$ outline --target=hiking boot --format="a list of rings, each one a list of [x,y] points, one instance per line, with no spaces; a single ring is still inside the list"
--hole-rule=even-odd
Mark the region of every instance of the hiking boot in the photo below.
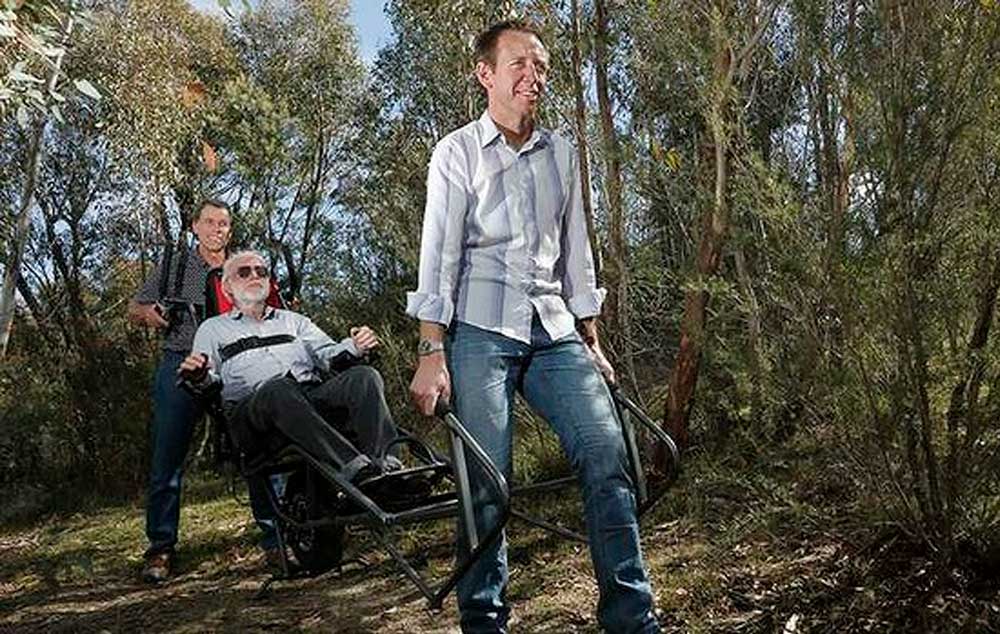
[[[385,509],[391,511],[400,511],[419,504],[431,494],[431,485],[424,474],[408,474],[401,477],[390,473],[380,478],[369,482],[362,486],[362,491]]]
[[[172,563],[172,553],[168,552],[163,552],[145,556],[145,564],[141,575],[144,582],[153,584],[157,584],[167,580],[171,573]]]
[[[269,572],[276,575],[285,575],[280,548],[275,547],[265,550],[265,565]],[[291,575],[302,570],[302,567],[291,548],[286,546],[285,551],[285,555],[287,562],[287,574]]]
[[[361,488],[367,483],[374,481],[381,477],[384,474],[382,468],[374,462],[369,462],[359,469],[351,479],[351,483],[355,486]]]
[[[383,472],[387,473],[395,471],[401,470],[405,467],[398,457],[390,454],[385,456],[379,461]]]

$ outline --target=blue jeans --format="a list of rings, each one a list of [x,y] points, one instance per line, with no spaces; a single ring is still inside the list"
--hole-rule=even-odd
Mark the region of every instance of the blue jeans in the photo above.
[[[181,490],[184,463],[197,422],[205,412],[191,395],[176,385],[178,368],[185,354],[166,350],[155,374],[153,387],[154,417],[151,440],[152,452],[146,512],[146,534],[150,543],[146,555],[172,551],[177,541]],[[256,520],[263,533],[261,547],[267,549],[277,547],[273,510],[263,487],[255,484],[249,487],[251,507]]]
[[[514,393],[517,389],[554,430],[575,471],[581,486],[591,554],[599,589],[598,620],[608,633],[658,632],[650,584],[642,561],[635,503],[622,434],[607,387],[576,332],[553,342],[535,315],[532,323],[531,345],[457,321],[446,340],[455,412],[506,476],[511,474],[512,433]],[[504,597],[508,579],[505,536],[480,559],[459,582],[456,589],[463,633],[505,632],[509,613]],[[477,529],[482,536],[496,521],[498,509],[490,503],[488,489],[474,473]],[[459,530],[459,554],[469,553],[463,530]]]

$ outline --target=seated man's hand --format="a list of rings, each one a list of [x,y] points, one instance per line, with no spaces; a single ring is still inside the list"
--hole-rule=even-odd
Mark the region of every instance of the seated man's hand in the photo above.
[[[192,353],[185,358],[181,363],[178,369],[178,373],[182,378],[195,383],[202,382],[207,375],[209,367],[208,359],[207,355],[200,353]]]
[[[379,345],[379,341],[375,333],[368,326],[364,325],[359,327],[355,327],[350,330],[350,336],[356,347],[362,356]]]

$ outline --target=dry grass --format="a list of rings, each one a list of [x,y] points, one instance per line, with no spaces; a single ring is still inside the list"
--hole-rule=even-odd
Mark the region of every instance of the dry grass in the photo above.
[[[852,517],[848,492],[815,469],[815,455],[787,452],[773,456],[695,455],[664,506],[644,521],[644,545],[664,628],[668,632],[1000,632],[1000,583],[961,569],[934,570],[925,556],[887,532],[861,528]],[[208,482],[209,494],[194,494],[182,513],[181,561],[177,576],[161,588],[148,588],[137,579],[143,545],[141,508],[134,506],[112,508],[0,532],[0,632],[353,632],[422,633],[458,631],[453,599],[439,612],[432,612],[390,561],[364,536],[353,537],[344,570],[315,578],[276,583],[262,600],[254,597],[267,576],[254,544],[256,531],[244,506],[218,491],[218,483]],[[600,632],[594,613],[597,597],[586,549],[515,522],[511,529],[511,603],[516,617],[511,631],[549,633]],[[438,574],[449,566],[451,528],[445,523],[420,534],[408,533],[402,543],[427,555],[427,571]],[[550,497],[533,505],[561,517],[575,518],[577,504]]]

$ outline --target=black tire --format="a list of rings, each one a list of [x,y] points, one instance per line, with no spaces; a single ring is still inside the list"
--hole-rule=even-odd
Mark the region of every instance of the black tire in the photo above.
[[[308,528],[302,528],[283,521],[286,542],[291,548],[302,567],[315,574],[322,573],[339,565],[342,559],[345,528],[341,525],[331,525]],[[309,492],[306,470],[302,469],[292,473],[288,478],[283,498],[284,513],[297,522],[334,516],[333,507],[329,500],[323,499],[323,494],[329,490],[320,480],[320,476],[313,474],[316,491]]]

